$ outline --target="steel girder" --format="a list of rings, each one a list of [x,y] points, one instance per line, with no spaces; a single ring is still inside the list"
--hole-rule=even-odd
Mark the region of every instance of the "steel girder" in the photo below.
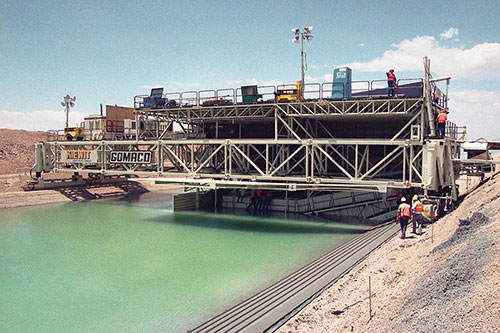
[[[355,114],[414,114],[420,111],[420,107],[423,102],[422,98],[399,99],[344,100],[335,101],[327,100],[305,101],[296,102],[252,104],[239,105],[192,107],[182,107],[166,109],[137,109],[136,113],[146,118],[153,118],[162,121],[169,121],[173,120],[183,123],[191,123],[206,121],[231,121],[256,120],[266,118],[273,118],[276,112],[278,112],[287,117],[310,117]]]
[[[424,181],[422,177],[422,144],[418,141],[403,140],[313,139],[300,140],[294,139],[249,139],[201,140],[124,141],[104,142],[59,142],[50,144],[49,159],[55,171],[88,172],[110,174],[177,176],[198,179],[201,184],[208,179],[231,180],[242,180],[271,183],[295,183],[311,189],[338,188],[375,188],[379,190],[391,187],[423,186]],[[114,151],[150,151],[153,157],[150,163],[110,163],[110,154]],[[95,151],[98,158],[93,161],[66,162],[61,159],[63,151]]]

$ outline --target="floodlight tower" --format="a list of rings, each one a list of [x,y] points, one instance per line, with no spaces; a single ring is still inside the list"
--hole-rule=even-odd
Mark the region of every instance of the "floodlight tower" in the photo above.
[[[66,118],[65,128],[69,127],[69,115],[70,107],[74,107],[74,102],[76,101],[76,97],[70,97],[70,95],[68,94],[64,97],[63,98],[63,102],[62,100],[61,104],[64,108],[65,106]]]
[[[305,27],[303,32],[301,32],[299,28],[293,28],[291,33],[295,36],[292,41],[297,44],[300,42],[301,44],[301,76],[302,90],[303,92],[305,81],[305,70],[307,70],[307,64],[306,53],[304,50],[304,42],[306,39],[309,43],[311,41],[313,37],[311,33],[313,27],[311,26],[307,26],[309,27]]]

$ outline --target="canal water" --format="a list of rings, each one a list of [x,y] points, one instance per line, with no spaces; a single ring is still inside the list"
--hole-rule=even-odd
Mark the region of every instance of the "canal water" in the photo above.
[[[245,211],[237,214],[219,214],[195,212],[172,213],[170,195],[147,194],[138,200],[87,202],[0,211],[0,332],[141,331],[184,332],[268,286],[354,236],[366,230],[367,226],[318,221],[247,215]]]

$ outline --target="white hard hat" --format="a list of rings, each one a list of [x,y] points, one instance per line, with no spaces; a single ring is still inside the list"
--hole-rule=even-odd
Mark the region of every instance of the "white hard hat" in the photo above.
[[[401,200],[401,202],[406,202],[406,201],[405,197],[402,197]]]

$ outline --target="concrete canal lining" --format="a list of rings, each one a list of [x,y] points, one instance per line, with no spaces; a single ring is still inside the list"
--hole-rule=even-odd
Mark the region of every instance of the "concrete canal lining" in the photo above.
[[[234,332],[245,331],[249,332],[272,331],[276,329],[289,318],[295,314],[323,290],[339,279],[366,257],[370,253],[394,236],[399,230],[398,223],[388,222],[348,241],[269,287],[193,329],[189,332]]]

